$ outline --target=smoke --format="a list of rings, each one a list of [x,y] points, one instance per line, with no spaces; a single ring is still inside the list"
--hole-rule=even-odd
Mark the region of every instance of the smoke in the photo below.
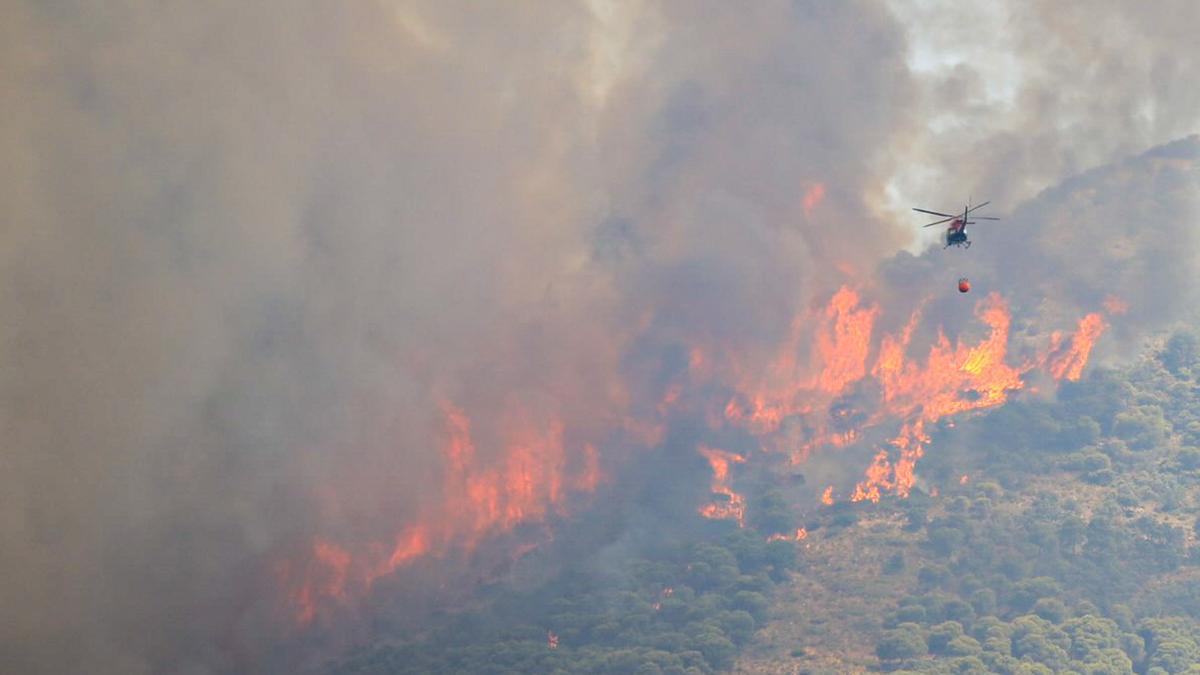
[[[292,620],[270,580],[270,563],[324,536],[358,555],[422,519],[441,522],[447,536],[466,531],[445,478],[446,406],[465,411],[479,471],[504,473],[512,438],[547,439],[561,427],[563,489],[586,468],[585,446],[599,447],[602,467],[655,442],[653,410],[696,342],[770,353],[787,338],[793,316],[843,283],[871,279],[877,264],[909,240],[909,222],[891,223],[880,206],[891,189],[956,202],[968,189],[1013,203],[1075,172],[1192,131],[1200,101],[1175,75],[1193,69],[1195,9],[1112,11],[1121,40],[1067,40],[1070,9],[1052,3],[1026,6],[1007,29],[1028,76],[1001,114],[981,103],[979,75],[962,63],[947,73],[912,71],[905,17],[866,0],[835,4],[537,3],[503,9],[432,2],[277,5],[273,3],[7,3],[0,20],[3,245],[0,249],[0,421],[4,442],[0,480],[0,668],[15,672],[217,672],[252,669]],[[1057,278],[1021,294],[1090,307],[1115,282],[1133,317],[1167,321],[1185,296],[1157,297],[1154,287],[1194,277],[1194,245],[1187,247],[1186,182],[1195,154],[1192,141],[1076,180],[1011,213],[1028,236],[995,235],[994,287],[1015,259],[1024,278]],[[895,295],[920,293],[942,273],[928,255],[910,263],[922,267]],[[960,108],[965,128],[928,129],[933,111]],[[1109,246],[1103,273],[1086,253],[1092,240]],[[1122,230],[1124,219],[1142,216],[1165,229]],[[915,162],[931,180],[908,186],[903,178]],[[1101,64],[1081,78],[1071,64]]]
[[[1148,13],[1134,3],[1112,0],[1072,8],[1050,1],[937,3],[918,0],[891,0],[887,3],[904,22],[909,43],[907,59],[916,74],[917,97],[929,129],[892,146],[918,166],[897,176],[891,186],[904,197],[926,202],[954,193],[992,200],[1002,208],[1012,208],[1066,178],[1196,132],[1200,121],[1200,95],[1186,83],[1200,62],[1200,51],[1190,36],[1200,24],[1200,8],[1185,1],[1163,3]]]
[[[1031,337],[1071,326],[1085,312],[1104,312],[1116,341],[1109,344],[1111,353],[1127,355],[1141,348],[1146,337],[1178,321],[1195,319],[1195,276],[1200,270],[1200,245],[1194,228],[1200,209],[1200,137],[1190,136],[1126,159],[1072,177],[1015,208],[998,222],[982,222],[969,228],[974,244],[970,250],[928,251],[917,257],[903,252],[880,266],[880,281],[886,289],[926,288],[946,298],[955,278],[966,275],[972,281],[972,293],[1000,292],[1012,303],[1020,334]],[[939,320],[958,329],[963,313],[948,309],[956,303],[941,303],[934,310]]]

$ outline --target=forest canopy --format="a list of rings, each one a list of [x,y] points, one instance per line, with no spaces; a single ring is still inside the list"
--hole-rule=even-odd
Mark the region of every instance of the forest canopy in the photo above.
[[[706,522],[668,544],[632,553],[620,562],[621,582],[581,562],[534,588],[497,590],[485,613],[445,617],[440,627],[414,640],[397,637],[357,649],[334,666],[339,673],[475,672],[482,673],[705,673],[788,664],[798,672],[993,673],[1200,673],[1200,547],[1196,543],[1200,505],[1200,341],[1194,331],[1178,330],[1127,368],[1094,368],[1080,382],[1064,384],[1054,399],[1028,397],[935,432],[932,452],[920,469],[925,482],[909,498],[820,506],[799,519],[789,504],[789,482],[761,475],[745,486],[750,514],[743,529],[728,521]],[[823,578],[875,602],[880,610],[851,621],[819,602],[785,602],[789,590],[834,564],[833,551],[855,551],[862,564]],[[772,622],[793,622],[811,633],[783,639]],[[768,536],[803,526],[804,538]]]

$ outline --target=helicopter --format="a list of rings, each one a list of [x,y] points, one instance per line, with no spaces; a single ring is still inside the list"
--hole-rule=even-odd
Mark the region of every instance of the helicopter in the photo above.
[[[969,200],[961,215],[943,213],[914,207],[914,211],[943,217],[943,219],[923,226],[928,227],[943,223],[950,222],[946,232],[944,248],[951,246],[969,248],[971,244],[965,229],[968,224],[976,224],[976,220],[1000,220],[996,217],[976,216],[971,213],[989,204],[989,200],[975,206],[971,206]]]

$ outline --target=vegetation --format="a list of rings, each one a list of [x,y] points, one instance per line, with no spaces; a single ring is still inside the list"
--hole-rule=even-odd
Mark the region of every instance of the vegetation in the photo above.
[[[509,593],[496,601],[485,615],[462,616],[439,629],[434,636],[413,642],[379,646],[356,653],[336,667],[339,673],[544,673],[564,672],[669,674],[708,673],[732,667],[739,648],[748,642],[766,619],[771,591],[795,563],[795,545],[786,541],[769,542],[750,528],[705,541],[674,547],[656,557],[631,560],[623,567],[629,576],[615,585],[611,578],[574,571],[531,593]]]
[[[1123,371],[1095,370],[1083,382],[1064,384],[1055,401],[1026,399],[938,433],[922,469],[928,492],[941,485],[940,497],[920,491],[908,499],[858,506],[859,526],[831,531],[829,526],[845,517],[828,508],[808,526],[813,535],[799,566],[813,595],[803,611],[793,602],[776,605],[779,617],[800,627],[789,633],[764,632],[742,658],[742,670],[767,670],[765,664],[780,660],[780,648],[801,649],[805,657],[788,659],[800,672],[995,673],[1200,673],[1200,545],[1195,544],[1200,506],[1200,355],[1195,338],[1180,332],[1156,354]],[[837,617],[850,611],[859,614],[852,622]],[[876,607],[879,620],[862,610]]]
[[[1064,384],[1053,401],[1030,397],[933,433],[932,449],[918,469],[924,482],[908,499],[821,507],[808,518],[806,540],[766,542],[765,534],[795,528],[790,500],[811,496],[812,487],[767,485],[749,493],[748,527],[737,531],[730,522],[653,552],[629,556],[616,577],[576,565],[532,591],[508,591],[485,612],[449,618],[430,635],[360,650],[336,665],[342,673],[705,673],[735,668],[740,672],[845,673],[849,672],[1153,674],[1200,673],[1200,392],[1200,339],[1181,331],[1141,362],[1122,370],[1092,370],[1082,382]]]

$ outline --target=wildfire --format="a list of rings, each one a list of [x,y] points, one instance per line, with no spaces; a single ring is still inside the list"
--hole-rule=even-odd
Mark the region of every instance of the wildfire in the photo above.
[[[1024,388],[1023,374],[1048,358],[1043,356],[1026,365],[1010,366],[1005,361],[1011,317],[1006,302],[993,293],[977,307],[976,314],[990,329],[989,336],[975,346],[958,342],[953,347],[942,333],[932,347],[924,366],[905,362],[903,355],[912,333],[907,329],[898,340],[886,335],[882,342],[880,360],[873,371],[882,386],[885,409],[893,415],[908,419],[890,444],[900,452],[893,467],[887,451],[881,451],[867,470],[865,479],[856,488],[852,501],[879,501],[881,491],[892,490],[898,496],[906,498],[915,482],[915,466],[929,440],[924,430],[926,422],[934,422],[947,415],[1000,405],[1007,400],[1009,392]],[[1098,314],[1084,317],[1067,351],[1051,360],[1051,373],[1057,379],[1078,379],[1094,342],[1105,328]],[[1057,348],[1058,339],[1052,339],[1051,353]]]
[[[892,469],[888,460],[888,454],[887,450],[881,450],[875,456],[871,464],[866,471],[866,480],[858,484],[851,498],[852,503],[867,500],[877,503],[881,497],[881,490],[891,489],[895,485],[891,479]]]
[[[1006,304],[998,295],[992,294],[977,306],[977,315],[990,329],[988,337],[975,346],[959,342],[952,346],[944,334],[940,333],[923,366],[905,359],[904,355],[912,334],[907,331],[898,339],[891,336],[884,336],[879,363],[873,371],[881,384],[886,410],[896,417],[933,421],[950,414],[999,405],[1007,399],[1007,392],[1022,388],[1022,369],[1005,364],[1011,318]]]
[[[806,538],[808,534],[806,528],[798,528],[793,535],[790,535],[782,533],[776,533],[771,535],[767,538],[767,542],[784,541],[800,541]]]
[[[322,602],[346,603],[352,594],[365,593],[378,579],[390,575],[423,555],[444,555],[454,547],[469,552],[488,534],[509,530],[521,523],[542,521],[552,513],[564,513],[568,487],[581,492],[592,492],[602,478],[596,448],[588,443],[582,447],[582,465],[575,475],[567,474],[562,423],[552,422],[540,429],[530,423],[524,415],[515,414],[505,428],[504,452],[490,466],[479,458],[469,419],[462,409],[446,403],[443,407],[445,438],[441,451],[444,461],[441,501],[418,522],[402,528],[389,544],[375,543],[353,551],[321,538],[313,541],[308,562],[279,561],[274,572],[281,585],[287,589],[297,623],[311,623]]]
[[[763,371],[764,376],[741,374],[737,386],[738,394],[726,404],[725,415],[729,421],[747,427],[756,434],[767,435],[778,430],[785,418],[822,408],[865,376],[874,324],[879,314],[878,306],[860,308],[858,293],[844,286],[832,298],[827,308],[815,318],[803,313],[793,320],[789,339]],[[855,431],[831,431],[822,423],[805,448],[827,445],[845,445],[856,439]],[[808,363],[802,363],[797,354],[809,331],[809,321],[814,318],[818,321]]]
[[[671,597],[673,594],[673,587],[664,587],[660,594],[660,597],[665,599]],[[660,611],[662,603],[660,599],[656,599],[651,606],[654,611]]]
[[[965,474],[963,474],[959,479],[959,484],[962,485],[967,485],[969,482],[969,475]]]
[[[367,582],[370,583],[379,578],[388,575],[415,558],[429,551],[429,538],[425,528],[421,526],[414,526],[397,536],[395,545],[385,563],[368,572]]]
[[[346,600],[345,588],[351,561],[349,554],[334,544],[318,539],[313,543],[312,560],[304,565],[297,565],[288,560],[278,561],[273,570],[278,581],[285,586],[293,586],[296,590],[292,597],[297,621],[303,623],[311,621],[315,615],[320,601],[326,598],[342,602]]]
[[[825,313],[826,329],[818,332],[816,338],[816,358],[822,365],[818,381],[819,388],[826,393],[835,395],[844,391],[850,384],[863,378],[866,373],[866,363],[869,352],[872,329],[879,312],[877,305],[864,309],[858,308],[859,297],[846,286],[833,296]]]
[[[862,440],[867,429],[887,424],[898,428],[876,453],[849,499],[878,502],[885,494],[907,497],[916,483],[916,467],[930,441],[927,428],[947,416],[1002,405],[1013,392],[1024,388],[1026,373],[1042,367],[1057,380],[1078,380],[1106,323],[1101,313],[1085,315],[1072,335],[1052,334],[1049,347],[1016,366],[1007,361],[1011,317],[1007,303],[996,293],[985,297],[974,309],[987,334],[977,340],[948,338],[941,330],[922,356],[914,358],[914,337],[923,312],[919,306],[897,332],[876,331],[883,310],[875,303],[864,303],[857,291],[845,285],[833,294],[825,307],[802,312],[793,320],[783,345],[761,360],[711,344],[689,348],[687,376],[666,386],[644,418],[627,416],[616,423],[628,434],[653,447],[665,436],[667,416],[697,400],[691,385],[717,385],[733,393],[724,406],[711,403],[704,410],[711,428],[738,425],[756,437],[765,451],[784,451],[797,463],[817,448],[842,447]],[[448,403],[442,406],[441,470],[438,497],[394,529],[395,534],[375,542],[350,544],[331,538],[313,538],[305,556],[276,562],[272,570],[289,597],[295,619],[303,625],[312,621],[326,604],[344,604],[369,591],[374,583],[419,559],[473,551],[482,540],[525,523],[545,523],[552,515],[565,513],[569,493],[592,493],[603,479],[597,448],[588,442],[568,449],[564,423],[516,408],[499,415],[491,434],[479,435],[464,409]],[[731,466],[747,462],[746,455],[702,445],[697,448],[711,466],[713,501],[698,508],[703,517],[745,523],[746,500],[732,488]],[[817,184],[805,197],[806,209],[818,204],[825,188]],[[1105,310],[1113,315],[1128,309],[1122,300],[1112,297],[1105,301]],[[803,540],[808,534],[802,527],[794,535],[772,534],[771,540]],[[821,493],[820,503],[833,505],[833,484]],[[857,401],[866,395],[878,398],[877,404],[862,407]]]
[[[1105,324],[1099,313],[1086,315],[1069,341],[1053,335],[1049,349],[1029,362],[1013,366],[1007,361],[1011,316],[1007,303],[995,293],[976,304],[976,316],[988,329],[986,337],[975,343],[959,339],[952,342],[941,330],[922,361],[910,358],[911,343],[922,313],[919,307],[899,332],[873,335],[880,307],[861,303],[858,293],[846,286],[835,292],[824,311],[797,316],[783,349],[768,364],[766,377],[738,376],[737,395],[725,406],[726,419],[755,433],[768,450],[779,446],[778,434],[785,419],[792,417],[802,420],[807,436],[789,449],[796,463],[817,447],[842,447],[860,439],[863,429],[895,419],[901,425],[898,433],[877,453],[851,496],[851,501],[878,501],[885,492],[907,497],[915,483],[915,468],[929,442],[927,425],[954,414],[1002,405],[1013,391],[1025,388],[1024,375],[1034,367],[1045,366],[1055,379],[1078,379]],[[855,421],[839,398],[868,380],[878,389],[881,400],[877,409]],[[806,326],[813,338],[808,361],[799,360]],[[832,488],[822,494],[822,504],[832,503]]]
[[[1087,315],[1080,320],[1078,328],[1066,350],[1060,354],[1050,359],[1049,368],[1055,379],[1065,379],[1076,382],[1081,376],[1096,341],[1102,333],[1106,326],[1100,314],[1093,313]]]
[[[711,492],[726,496],[726,501],[710,503],[700,508],[700,514],[709,519],[734,519],[740,528],[744,526],[745,499],[729,486],[729,469],[731,463],[742,463],[746,461],[743,456],[702,445],[697,449],[709,462],[713,472]]]

